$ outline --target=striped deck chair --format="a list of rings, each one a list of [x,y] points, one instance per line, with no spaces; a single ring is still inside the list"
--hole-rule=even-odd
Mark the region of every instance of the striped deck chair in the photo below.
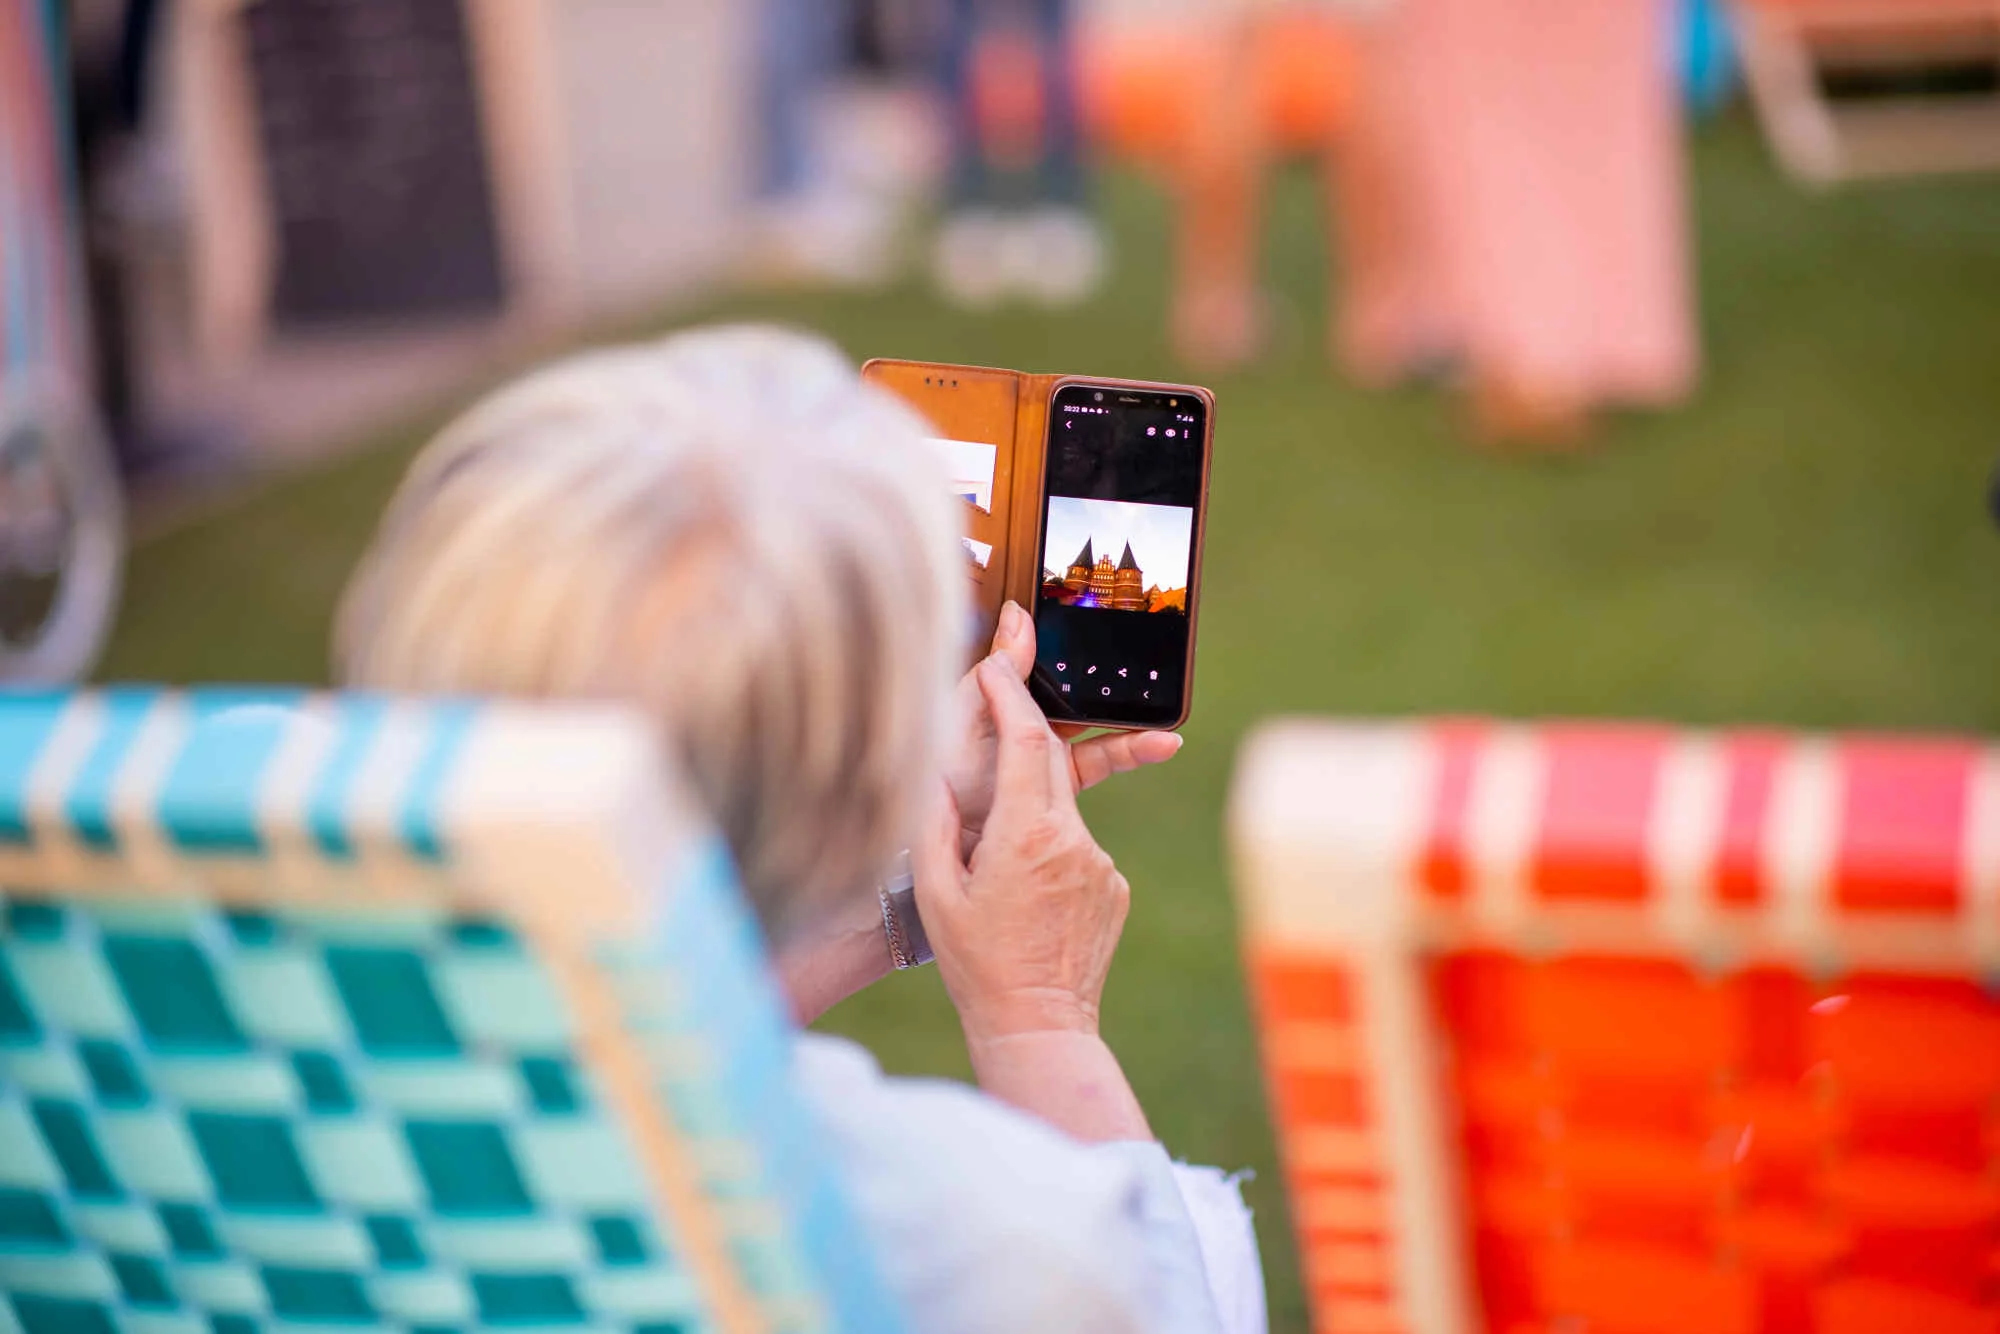
[[[1248,745],[1233,794],[1233,847],[1269,1085],[1318,1329],[1353,1334],[1753,1334],[1992,1334],[2000,1318],[2000,751],[1965,740],[1676,732],[1657,727],[1295,724],[1272,727]]]
[[[1740,0],[1735,11],[1744,73],[1759,120],[1778,161],[1793,177],[1820,185],[1850,179],[2000,168],[2000,93],[1992,84],[2000,69],[2000,9],[1990,0]],[[1891,95],[1842,96],[1838,84],[1900,76],[1908,87]],[[1928,71],[1945,79],[1908,79]]]
[[[333,1325],[421,1331],[563,1328],[661,1334],[902,1330],[789,1078],[788,1028],[726,858],[663,773],[647,728],[616,712],[405,702],[358,696],[112,690],[0,696],[0,1329],[9,1334],[242,1334]]]

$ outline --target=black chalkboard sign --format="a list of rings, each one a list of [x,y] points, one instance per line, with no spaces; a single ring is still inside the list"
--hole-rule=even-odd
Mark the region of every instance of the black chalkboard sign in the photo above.
[[[462,0],[254,0],[244,12],[277,251],[272,320],[279,328],[497,313],[506,297],[485,140]]]

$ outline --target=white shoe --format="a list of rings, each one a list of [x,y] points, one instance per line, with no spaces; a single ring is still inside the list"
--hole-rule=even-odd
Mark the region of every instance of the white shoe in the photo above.
[[[894,276],[894,211],[879,201],[856,194],[823,193],[768,206],[753,223],[752,274],[786,285],[868,287],[882,284]]]
[[[1010,230],[1007,268],[1011,286],[1041,304],[1054,307],[1078,304],[1093,294],[1103,281],[1107,264],[1106,247],[1100,230],[1089,214],[1077,208],[1047,207],[1027,215]]]
[[[935,239],[932,255],[932,276],[938,288],[953,304],[981,310],[996,305],[1008,290],[1007,252],[1010,228],[999,216],[987,210],[970,210],[948,217]]]

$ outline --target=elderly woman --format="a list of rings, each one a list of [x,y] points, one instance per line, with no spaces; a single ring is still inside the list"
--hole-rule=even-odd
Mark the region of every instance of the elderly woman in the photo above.
[[[1170,1162],[1098,1028],[1099,999],[1127,909],[1128,885],[1079,819],[1076,791],[1114,772],[1171,757],[1179,739],[1162,735],[1067,741],[1053,733],[1022,685],[1035,654],[1031,619],[1010,605],[990,656],[954,686],[968,610],[949,496],[926,454],[924,424],[813,338],[731,328],[577,358],[501,391],[444,432],[416,461],[348,595],[338,631],[339,668],[350,683],[396,690],[624,700],[642,706],[720,824],[802,1020],[922,955],[925,931],[958,1014],[979,1087],[886,1078],[860,1048],[832,1038],[801,1035],[796,1060],[889,1276],[922,1331],[1257,1331],[1265,1325],[1254,1238],[1233,1182]],[[913,863],[915,911],[877,887],[902,848]]]

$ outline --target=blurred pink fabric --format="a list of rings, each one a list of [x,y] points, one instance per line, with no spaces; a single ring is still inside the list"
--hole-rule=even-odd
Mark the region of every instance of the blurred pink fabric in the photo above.
[[[1664,0],[1396,0],[1371,22],[1345,199],[1348,262],[1341,330],[1345,353],[1362,373],[1392,377],[1435,355],[1464,355],[1475,374],[1584,404],[1673,402],[1692,389],[1698,360],[1691,285],[1681,111],[1672,72],[1669,8]]]

